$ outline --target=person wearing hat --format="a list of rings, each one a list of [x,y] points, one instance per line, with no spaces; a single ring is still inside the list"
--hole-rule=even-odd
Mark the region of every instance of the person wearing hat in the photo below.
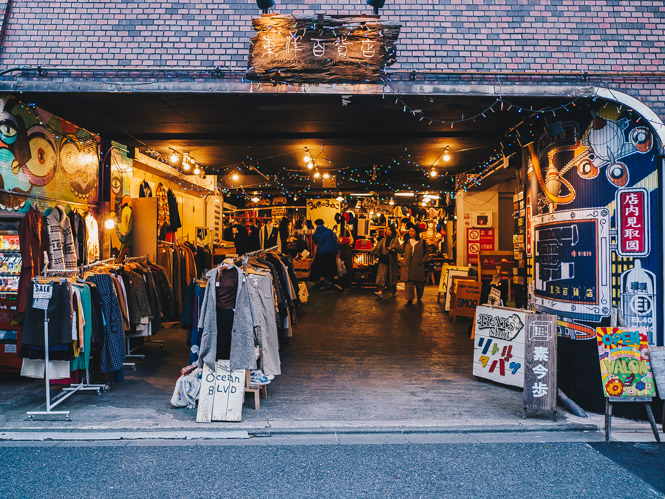
[[[425,264],[429,256],[429,250],[424,240],[420,238],[418,228],[412,224],[405,238],[405,243],[398,251],[404,255],[401,270],[401,280],[405,282],[406,302],[407,305],[412,305],[414,297],[414,288],[418,302],[421,302],[424,291],[425,283]]]
[[[315,220],[316,229],[313,235],[313,241],[316,246],[316,253],[310,271],[310,280],[315,281],[319,281],[321,289],[329,289],[333,284],[334,279],[338,276],[337,263],[337,257],[339,250],[336,237],[334,233],[331,229],[325,227],[322,219]],[[336,289],[342,290],[341,286],[335,284]]]

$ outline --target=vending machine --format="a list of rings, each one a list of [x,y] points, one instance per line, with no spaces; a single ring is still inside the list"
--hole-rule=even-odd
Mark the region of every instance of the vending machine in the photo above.
[[[20,328],[16,323],[18,299],[18,286],[21,267],[21,260],[18,231],[0,231],[0,372],[11,372],[20,370],[22,361],[18,356],[21,332]]]

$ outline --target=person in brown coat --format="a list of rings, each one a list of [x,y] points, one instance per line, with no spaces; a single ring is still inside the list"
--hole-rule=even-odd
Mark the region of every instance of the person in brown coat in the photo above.
[[[389,291],[391,299],[396,296],[396,285],[399,279],[399,275],[398,252],[402,246],[400,239],[397,235],[396,230],[393,226],[387,226],[384,237],[372,248],[372,253],[379,255],[376,280],[377,288],[375,295],[380,298],[385,297],[385,290]]]
[[[416,227],[410,227],[405,243],[399,251],[404,254],[401,270],[401,280],[405,282],[406,304],[411,305],[414,298],[414,287],[418,302],[421,302],[424,291],[425,283],[425,264],[429,257],[429,250],[425,241],[420,238]]]

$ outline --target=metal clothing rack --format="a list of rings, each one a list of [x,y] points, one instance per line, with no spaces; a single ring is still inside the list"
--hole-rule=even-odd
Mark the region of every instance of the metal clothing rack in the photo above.
[[[81,382],[65,388],[57,395],[51,399],[50,381],[50,370],[48,326],[49,326],[48,310],[44,309],[44,316],[45,377],[45,393],[46,399],[45,403],[46,411],[27,411],[27,416],[29,420],[33,420],[35,416],[48,415],[46,416],[59,415],[65,416],[65,420],[72,420],[69,416],[70,411],[53,411],[54,406],[55,407],[75,393],[79,391],[96,391],[98,395],[109,389],[108,385],[89,383],[89,368],[86,366],[86,377],[85,382]],[[44,277],[53,277],[60,276],[64,278],[69,277],[78,276],[78,269],[64,270],[50,270],[44,269],[43,273]],[[34,278],[32,283],[39,282],[39,278]]]
[[[83,273],[95,267],[102,265],[115,263],[117,259],[113,258],[109,258],[107,259],[95,262],[91,264],[85,265],[80,268],[81,273]]]

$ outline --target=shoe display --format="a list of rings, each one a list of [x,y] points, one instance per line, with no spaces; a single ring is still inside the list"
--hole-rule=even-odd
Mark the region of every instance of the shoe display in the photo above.
[[[250,385],[265,385],[270,383],[272,381],[260,370],[254,370],[250,372]]]

